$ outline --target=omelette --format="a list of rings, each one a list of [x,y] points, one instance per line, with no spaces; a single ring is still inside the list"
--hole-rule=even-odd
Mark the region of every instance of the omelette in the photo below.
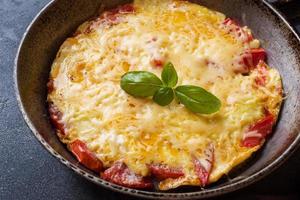
[[[149,189],[153,187],[153,182],[158,182],[158,190],[167,190],[185,185],[204,187],[220,179],[262,147],[276,122],[282,101],[283,91],[279,72],[266,64],[266,51],[260,47],[260,42],[255,38],[248,27],[239,25],[236,21],[220,13],[187,1],[171,0],[136,0],[131,4],[127,4],[105,11],[98,17],[82,24],[73,35],[62,44],[52,65],[48,85],[48,100],[50,117],[60,139],[74,155],[83,166],[99,174],[102,179],[118,185],[138,189]],[[145,71],[153,73],[159,77],[166,62],[172,62],[178,74],[178,84],[200,86],[214,95],[221,101],[221,107],[217,112],[210,114],[196,113],[188,109],[176,99],[166,106],[160,106],[150,98],[139,98],[128,94],[120,86],[121,76],[132,71]]]

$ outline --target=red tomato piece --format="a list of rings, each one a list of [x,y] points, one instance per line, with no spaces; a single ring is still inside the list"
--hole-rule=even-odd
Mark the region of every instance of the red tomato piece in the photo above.
[[[54,83],[53,79],[49,79],[48,83],[47,84],[47,89],[48,93],[50,93],[54,91]]]
[[[117,14],[109,12],[105,12],[103,15],[103,22],[105,22],[110,25],[117,24],[118,22],[118,18]]]
[[[259,61],[261,62],[257,65],[258,75],[255,79],[256,84],[260,86],[264,86],[266,84],[267,78],[268,73],[266,64],[262,61]]]
[[[152,175],[161,180],[163,180],[169,178],[178,178],[185,175],[182,170],[183,169],[177,168],[172,168],[166,165],[162,164],[149,164],[148,167]]]
[[[264,117],[264,118],[260,120],[256,123],[254,125],[250,126],[249,131],[256,131],[262,134],[263,137],[265,137],[269,134],[271,133],[274,122],[274,116],[271,114],[269,114]]]
[[[226,18],[224,22],[222,23],[225,25],[233,25],[231,24],[238,26],[240,25],[234,20],[230,18]]]
[[[251,148],[261,144],[262,140],[262,138],[260,137],[248,137],[243,140],[241,145],[244,147],[246,147]]]
[[[129,169],[126,164],[120,161],[119,161],[117,162],[116,162],[109,168],[104,171],[101,176],[103,179],[116,184],[127,187],[131,188],[140,189],[149,189],[153,187],[153,185],[151,181],[141,176],[136,174]]]
[[[247,51],[244,52],[241,56],[241,61],[238,63],[243,66],[242,69],[243,69],[243,73],[247,73],[252,69],[253,69],[258,66],[261,61],[265,61],[266,59],[266,53],[264,49],[263,48],[260,48],[256,49],[251,49]]]
[[[159,59],[154,59],[151,61],[154,66],[157,67],[163,67],[163,61]]]
[[[252,54],[248,51],[246,51],[240,55],[239,67],[235,70],[238,73],[246,74],[249,73],[250,69],[254,68],[252,66],[252,62],[253,64],[252,59]]]
[[[119,21],[119,17],[123,14],[127,14],[134,13],[135,11],[133,4],[126,4],[113,9],[103,12],[101,16],[92,22],[88,28],[83,32],[87,34],[88,34],[91,32],[101,24],[114,25],[118,23]]]
[[[224,22],[223,23],[228,31],[230,33],[235,37],[244,42],[247,43],[253,40],[253,38],[252,34],[246,31],[234,20],[230,18],[226,18]]]
[[[266,51],[262,48],[258,48],[256,49],[251,49],[252,59],[252,63],[254,67],[258,65],[260,61],[265,61],[266,59]]]
[[[268,113],[264,118],[258,121],[254,124],[250,126],[244,135],[244,137],[241,143],[241,146],[251,148],[261,144],[261,143],[266,137],[268,135],[271,133],[273,125],[275,121],[275,120],[274,116],[270,113]]]
[[[121,13],[122,14],[127,13],[125,14],[134,13],[135,11],[133,4],[125,4],[120,6],[116,9],[117,11],[117,13]]]
[[[214,160],[214,148],[213,144],[210,144],[205,150],[202,158],[194,158],[194,164],[195,172],[199,179],[201,183],[202,188],[203,187],[208,184],[209,180],[209,177],[213,166]]]
[[[61,121],[62,117],[62,114],[54,104],[50,103],[48,108],[50,116],[50,120],[54,126],[59,132],[61,136],[65,136],[66,135],[65,126],[63,122]]]
[[[79,140],[76,140],[70,144],[69,143],[69,147],[71,151],[76,157],[78,161],[86,167],[96,172],[100,172],[100,169],[101,171],[103,165],[101,161],[96,157],[94,153],[89,150],[85,143]]]
[[[109,22],[112,23],[116,23],[119,15],[121,14],[125,14],[134,13],[134,8],[132,4],[126,4],[121,6],[120,6],[114,9],[107,11],[103,13],[103,18]]]

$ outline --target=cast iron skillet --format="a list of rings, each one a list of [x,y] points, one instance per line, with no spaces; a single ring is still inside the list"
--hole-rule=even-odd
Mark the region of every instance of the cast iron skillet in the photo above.
[[[262,46],[268,51],[268,61],[270,65],[278,69],[282,77],[286,97],[276,129],[264,146],[253,158],[237,170],[221,180],[207,188],[191,187],[182,188],[166,192],[134,190],[123,187],[101,180],[98,175],[80,165],[56,136],[54,130],[49,121],[46,103],[46,85],[48,78],[51,64],[60,46],[65,39],[72,34],[78,25],[97,14],[100,8],[108,8],[128,2],[120,0],[54,0],[49,3],[37,16],[29,26],[25,33],[19,48],[15,62],[15,89],[20,109],[28,125],[34,134],[47,150],[67,166],[85,178],[108,189],[136,196],[157,199],[186,199],[210,197],[230,192],[246,186],[258,180],[272,171],[280,165],[293,153],[300,142],[299,132],[300,128],[300,102],[300,40],[293,29],[288,23],[272,5],[263,0],[194,0],[193,2],[199,3],[222,12],[244,24],[248,25],[253,31],[254,35],[262,41]]]

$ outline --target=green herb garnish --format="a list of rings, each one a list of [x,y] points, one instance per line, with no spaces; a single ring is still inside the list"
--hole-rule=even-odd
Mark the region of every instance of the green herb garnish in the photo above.
[[[170,62],[168,62],[168,63],[164,65],[163,70],[161,76],[163,82],[166,86],[171,87],[175,87],[178,81],[178,76],[176,71],[172,63]]]
[[[121,83],[121,88],[124,90],[129,94],[136,97],[146,97],[153,96],[157,90],[159,90],[163,85],[162,81],[154,74],[146,71],[131,71],[133,72],[129,72],[122,76]]]
[[[158,104],[162,106],[165,106],[169,104],[173,101],[174,97],[174,92],[172,88],[168,87],[163,87],[161,88],[157,91],[156,92],[153,97],[153,100]]]
[[[172,63],[168,62],[168,63],[164,65],[163,70],[161,75],[162,81],[154,74],[146,71],[132,71],[127,73],[122,76],[121,81],[121,87],[124,91],[133,96],[138,97],[153,97],[153,101],[162,106],[166,106],[172,102],[174,98],[174,94],[180,103],[184,104],[187,108],[193,112],[198,113],[205,114],[209,114],[217,112],[221,106],[221,101],[215,96],[211,93],[200,87],[191,85],[184,85],[174,88],[177,84],[178,80],[178,76],[176,71]]]
[[[198,113],[209,114],[216,112],[220,109],[221,105],[221,101],[215,96],[211,93],[200,87],[195,86],[191,85],[181,85],[183,86],[178,86],[175,90],[176,97],[178,98],[180,102],[186,106],[186,107],[194,112]]]

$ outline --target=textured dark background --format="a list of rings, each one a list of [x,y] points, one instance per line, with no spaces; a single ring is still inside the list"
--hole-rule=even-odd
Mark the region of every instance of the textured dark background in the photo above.
[[[46,151],[33,136],[23,120],[18,108],[15,98],[13,84],[13,64],[14,59],[20,39],[27,26],[33,18],[38,12],[50,0],[0,0],[0,200],[6,200],[11,199],[18,200],[29,199],[33,200],[38,199],[68,199],[73,200],[82,199],[86,200],[93,199],[132,199],[132,198],[105,190],[87,181],[74,173],[63,165]],[[282,167],[261,181],[245,189],[225,196],[227,199],[261,199],[263,200],[300,199],[300,193],[299,189],[300,181],[300,150],[297,151]],[[279,7],[287,16],[292,23],[300,30],[300,2],[296,1],[293,3]]]

